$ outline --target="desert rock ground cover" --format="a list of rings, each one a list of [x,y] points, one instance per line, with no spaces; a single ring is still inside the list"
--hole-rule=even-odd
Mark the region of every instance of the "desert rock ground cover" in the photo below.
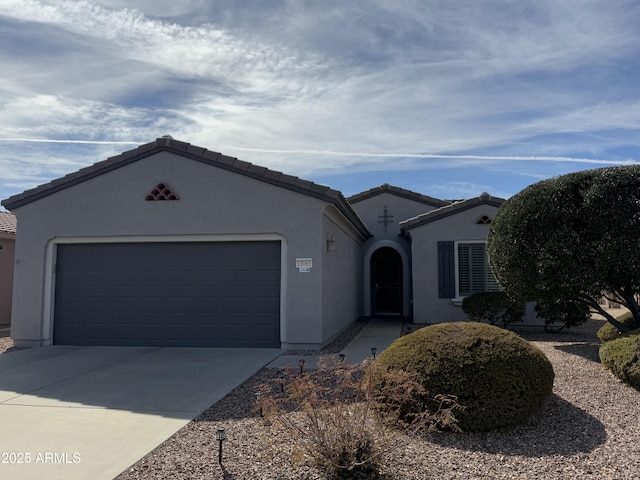
[[[640,470],[640,392],[622,383],[599,363],[597,331],[603,321],[591,320],[583,326],[555,334],[518,332],[541,348],[553,364],[556,375],[553,396],[533,422],[510,430],[471,434],[438,433],[423,439],[409,439],[401,448],[385,458],[383,476],[386,480],[459,479],[636,479]],[[293,461],[296,444],[289,438],[268,438],[267,431],[253,407],[257,386],[276,378],[278,370],[263,369],[118,477],[119,480],[182,479],[232,479],[236,480],[289,479],[321,480],[324,476],[306,463]],[[220,425],[226,428],[228,439],[224,444],[224,463],[218,466],[215,432]],[[0,352],[11,346],[10,339],[0,336]]]
[[[599,363],[596,331],[603,322],[591,319],[586,325],[556,334],[521,333],[542,349],[554,366],[556,377],[553,396],[533,423],[509,430],[475,434],[440,433],[421,439],[408,439],[405,445],[385,459],[384,474],[387,479],[407,480],[438,479],[635,479],[640,471],[640,392],[621,383]],[[263,440],[265,431],[258,414],[251,410],[257,385],[274,378],[278,371],[263,369],[245,383],[120,476],[117,480],[134,480],[167,478],[186,479],[323,479],[322,474],[303,462],[296,464],[293,460],[296,445],[287,438],[270,439],[278,448],[268,447]],[[223,467],[217,465],[217,445],[214,432],[219,425],[226,428],[229,438],[225,443]]]

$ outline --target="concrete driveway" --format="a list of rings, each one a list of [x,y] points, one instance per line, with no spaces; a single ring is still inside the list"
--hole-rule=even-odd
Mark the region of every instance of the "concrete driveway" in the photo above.
[[[226,394],[280,354],[278,349],[240,349],[125,347],[71,347],[53,346],[18,351],[0,355],[0,479],[36,479],[111,479],[149,452]]]

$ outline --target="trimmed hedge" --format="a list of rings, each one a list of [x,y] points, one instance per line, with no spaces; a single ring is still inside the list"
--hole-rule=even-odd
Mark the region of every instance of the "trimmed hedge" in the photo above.
[[[612,371],[619,379],[640,391],[640,334],[627,334],[614,340],[608,341],[600,346],[599,354],[602,364]]]
[[[620,338],[622,333],[615,326],[608,322],[607,322],[598,330],[597,335],[602,343],[608,342]],[[615,319],[624,325],[629,327],[633,325],[634,320],[631,312],[628,312],[615,318]]]
[[[485,431],[522,423],[541,408],[545,400],[552,392],[554,376],[552,365],[540,350],[514,333],[494,326],[473,322],[435,324],[398,339],[378,356],[378,362],[382,368],[404,370],[416,373],[426,391],[422,396],[417,396],[411,408],[424,408],[434,396],[443,394],[456,396],[464,410],[454,413],[460,428],[467,431]]]
[[[495,291],[493,292],[482,292],[474,294],[464,298],[462,304],[462,309],[472,322],[480,322],[485,321],[493,325],[497,323],[505,327],[511,323],[522,321],[525,313],[525,305],[521,303],[513,301],[504,291]]]

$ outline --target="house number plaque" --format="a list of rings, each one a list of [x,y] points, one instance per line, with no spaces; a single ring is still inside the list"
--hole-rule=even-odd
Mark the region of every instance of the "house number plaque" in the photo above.
[[[313,265],[313,261],[312,258],[296,258],[296,267],[300,273],[306,273],[310,272]]]

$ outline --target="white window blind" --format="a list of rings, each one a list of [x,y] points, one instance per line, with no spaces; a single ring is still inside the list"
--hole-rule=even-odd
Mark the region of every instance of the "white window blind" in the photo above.
[[[462,243],[458,245],[458,278],[459,296],[468,296],[477,293],[489,291],[495,291],[500,289],[499,285],[492,272],[488,262],[488,258],[486,252],[486,245],[483,243],[474,243],[464,244]]]

